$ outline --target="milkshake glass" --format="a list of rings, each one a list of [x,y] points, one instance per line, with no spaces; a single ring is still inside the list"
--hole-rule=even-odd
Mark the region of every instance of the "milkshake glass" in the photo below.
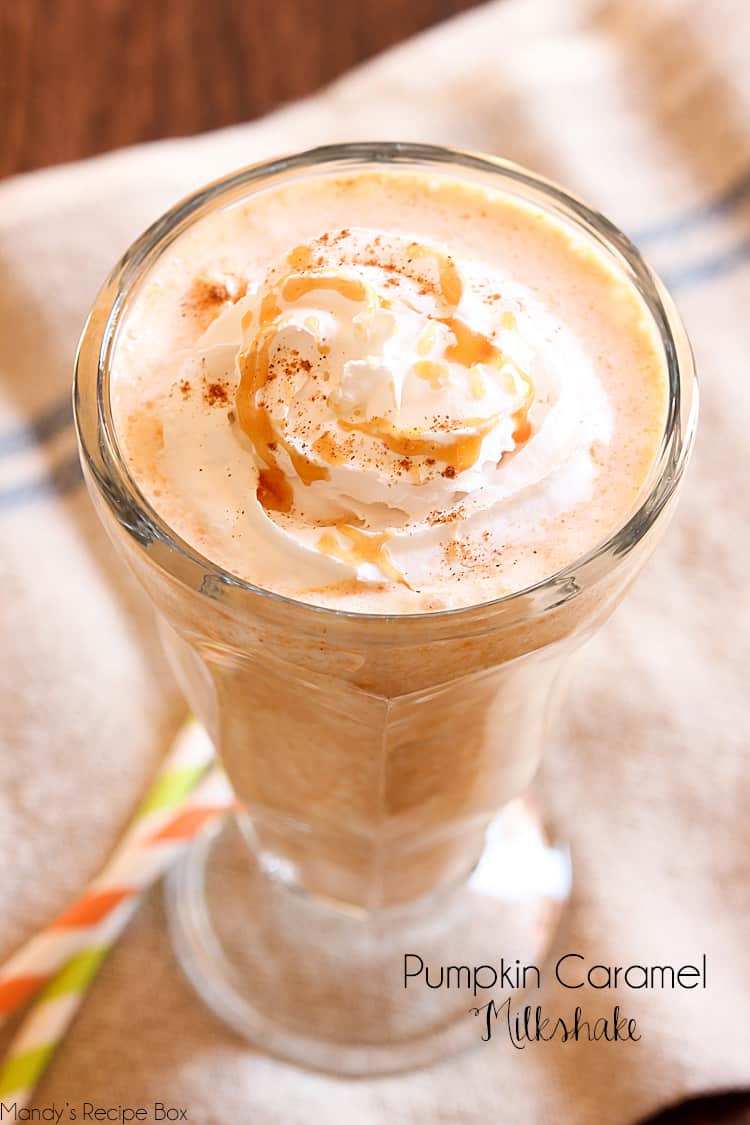
[[[486,1001],[457,990],[413,993],[404,988],[404,954],[416,954],[427,963],[464,966],[511,959],[540,964],[571,883],[566,847],[551,837],[528,791],[553,725],[571,653],[606,620],[650,554],[669,520],[692,443],[698,404],[694,371],[685,331],[664,288],[624,236],[600,216],[550,183],[500,160],[426,146],[380,143],[332,146],[245,169],[202,190],[166,214],[134,244],[102,288],[84,331],[76,365],[75,410],[84,472],[94,504],[111,539],[153,603],[167,655],[193,711],[206,726],[241,805],[236,817],[203,836],[169,880],[170,925],[182,965],[205,1000],[236,1029],[266,1049],[303,1064],[341,1073],[375,1073],[421,1065],[480,1038],[468,1008]],[[240,580],[179,538],[139,490],[121,455],[110,399],[111,359],[131,294],[167,247],[198,218],[269,185],[327,170],[356,172],[385,166],[452,176],[501,188],[552,213],[586,234],[638,292],[658,330],[667,369],[669,402],[658,458],[634,508],[616,531],[572,564],[531,587],[478,605],[427,613],[374,614],[305,604]]]

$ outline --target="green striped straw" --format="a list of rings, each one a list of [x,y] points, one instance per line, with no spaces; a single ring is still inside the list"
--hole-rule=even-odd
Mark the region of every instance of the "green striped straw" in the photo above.
[[[206,824],[225,812],[234,800],[223,773],[213,763],[213,750],[205,731],[191,720],[180,733],[164,765],[135,814],[123,838],[105,869],[80,897],[43,932],[35,937],[0,971],[0,1000],[5,986],[8,999],[4,1012],[8,1014],[13,997],[28,998],[30,987],[41,988],[10,1047],[0,1073],[0,1101],[13,1100],[17,1110],[28,1105],[43,1074],[87,994],[103,962],[138,907],[145,889],[158,879]]]

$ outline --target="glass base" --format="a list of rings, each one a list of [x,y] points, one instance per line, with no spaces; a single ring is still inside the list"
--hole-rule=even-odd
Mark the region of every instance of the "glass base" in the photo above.
[[[173,943],[185,974],[208,1006],[231,1027],[262,1050],[303,1066],[339,1075],[362,1076],[395,1072],[424,1066],[481,1041],[484,1013],[472,1014],[493,999],[498,1006],[516,983],[516,970],[526,965],[541,965],[570,890],[571,874],[567,848],[550,840],[533,805],[525,799],[510,803],[490,826],[481,860],[466,880],[405,905],[372,912],[344,909],[291,888],[261,864],[233,816],[203,832],[167,879],[167,907]],[[493,988],[491,971],[480,966],[510,973]]]

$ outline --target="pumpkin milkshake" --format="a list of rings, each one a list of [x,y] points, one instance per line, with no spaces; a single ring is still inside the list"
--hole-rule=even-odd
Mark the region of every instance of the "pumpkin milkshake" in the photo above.
[[[520,170],[425,148],[408,160],[399,146],[345,147],[243,172],[178,208],[140,241],[96,303],[79,358],[77,413],[88,478],[103,521],[155,604],[169,655],[192,705],[209,730],[244,810],[244,829],[264,867],[314,895],[367,910],[403,903],[468,875],[481,855],[486,828],[498,809],[523,791],[535,772],[568,652],[605,619],[647,556],[670,507],[677,478],[662,481],[675,390],[660,296],[642,262],[627,259],[596,229],[597,217]],[[99,411],[83,380],[99,379]]]
[[[404,991],[401,962],[408,951],[433,964],[491,964],[499,955],[539,964],[570,886],[568,861],[523,795],[536,770],[564,684],[569,654],[606,619],[642,566],[668,521],[693,441],[697,400],[689,345],[670,299],[632,246],[598,214],[528,172],[492,159],[423,146],[372,144],[323,149],[243,170],[182,202],[136,242],[100,292],[83,336],[77,364],[75,409],[85,475],[103,524],[155,607],[167,652],[194,711],[207,727],[239,800],[240,812],[216,837],[202,836],[170,882],[170,919],[179,958],[208,1004],[242,1034],[282,1056],[339,1073],[375,1073],[417,1065],[479,1038],[461,992]]]
[[[141,280],[121,324],[112,359],[111,398],[115,429],[127,470],[150,506],[184,542],[235,580],[284,597],[371,621],[364,643],[333,638],[325,614],[310,635],[296,635],[267,621],[238,621],[221,603],[171,589],[158,594],[167,644],[189,696],[211,731],[261,850],[293,881],[324,896],[369,909],[404,901],[468,872],[477,860],[490,816],[526,786],[538,765],[542,731],[561,665],[555,643],[568,644],[606,613],[628,577],[628,567],[568,605],[513,627],[427,642],[399,631],[409,617],[478,606],[533,587],[587,554],[626,521],[655,468],[667,414],[668,372],[656,324],[637,290],[592,238],[543,207],[504,190],[444,172],[373,168],[305,176],[267,187],[198,219],[168,246]]]

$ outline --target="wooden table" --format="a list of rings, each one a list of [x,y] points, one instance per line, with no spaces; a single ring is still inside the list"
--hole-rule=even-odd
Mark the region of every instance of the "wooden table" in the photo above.
[[[203,131],[257,117],[283,102],[307,95],[364,59],[431,24],[476,5],[479,0],[0,0],[0,176],[83,157],[136,142]]]
[[[430,25],[477,4],[476,0],[155,0],[0,0],[0,176],[76,159],[129,144],[170,136],[191,134],[258,117],[283,102],[311,93],[355,64]],[[750,1125],[750,1100],[731,1096],[673,1110],[658,1120],[661,1125]]]

